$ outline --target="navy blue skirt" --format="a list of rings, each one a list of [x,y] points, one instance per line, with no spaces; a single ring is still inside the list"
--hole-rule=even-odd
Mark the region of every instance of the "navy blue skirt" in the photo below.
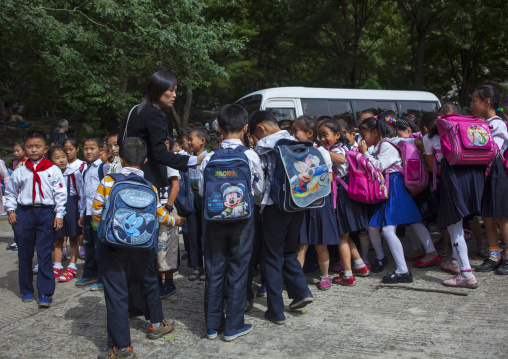
[[[482,216],[487,217],[508,217],[508,174],[505,169],[501,158],[497,157],[493,162],[485,183],[482,200]]]
[[[78,200],[77,196],[68,196],[67,202],[65,206],[66,210],[66,214],[63,220],[63,227],[59,230],[55,232],[55,237],[71,237],[78,236],[82,234],[82,228],[78,226],[79,215],[78,204]]]
[[[468,166],[460,165],[450,166],[445,158],[441,161],[440,197],[437,224],[439,228],[445,228],[450,225],[454,224],[465,218],[470,216],[479,215],[481,211],[481,202],[485,184],[485,176],[486,166]]]
[[[390,225],[397,225],[417,223],[422,221],[422,217],[413,199],[404,184],[404,178],[402,174],[398,172],[389,174],[389,198],[382,202],[372,205],[369,225],[378,227],[382,227]]]
[[[310,209],[306,211],[300,233],[300,238],[299,243],[313,245],[319,244],[326,245],[337,245],[341,243],[336,220],[335,210],[333,207],[333,195],[331,192],[330,195],[325,198],[325,203],[322,208],[314,209]]]
[[[341,236],[347,233],[362,231],[366,230],[368,226],[369,214],[369,205],[353,200],[350,198],[346,190],[341,184],[337,182],[337,205],[336,216],[339,233]],[[349,183],[349,175],[342,178],[344,182]]]
[[[437,188],[435,192],[433,189],[433,182],[432,173],[430,173],[429,183],[426,189],[416,196],[413,199],[416,205],[419,210],[423,220],[428,221],[432,221],[437,218],[439,203],[439,193]]]

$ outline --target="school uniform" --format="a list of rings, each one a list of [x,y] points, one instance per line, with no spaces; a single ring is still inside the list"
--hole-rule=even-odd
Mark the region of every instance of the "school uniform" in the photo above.
[[[394,164],[402,168],[402,160],[400,155],[396,148],[385,140],[379,142],[373,149],[372,153],[366,152],[362,155],[368,159],[374,167],[384,172],[387,168],[389,172],[389,198],[386,200],[371,206],[369,226],[382,227],[394,225],[409,224],[420,222],[422,221],[422,217],[411,196],[405,186],[403,174],[393,167]]]
[[[244,325],[244,315],[247,291],[248,273],[253,249],[255,230],[255,215],[252,215],[247,219],[221,223],[211,221],[206,223],[204,234],[204,254],[206,271],[205,292],[205,316],[207,329],[219,330],[225,325],[226,330],[242,329]],[[249,164],[251,178],[252,196],[261,197],[264,185],[263,171],[260,158],[253,150],[248,149],[244,152]],[[204,188],[206,184],[204,178],[204,171],[214,152],[212,152],[205,157],[200,167],[199,190],[199,196],[204,197]],[[222,142],[221,147],[233,149],[243,144],[239,139],[227,139]],[[224,319],[223,309],[223,299],[225,292],[227,286],[227,300],[226,319]],[[254,207],[249,210],[254,214]]]
[[[482,199],[482,217],[508,217],[508,204],[506,200],[508,193],[508,175],[505,169],[502,158],[498,155],[494,160],[490,168],[490,170],[485,182],[485,186]],[[502,155],[508,147],[508,134],[506,122],[496,116],[485,120],[491,128],[491,132],[494,140]]]
[[[341,243],[336,218],[336,211],[333,202],[334,197],[332,192],[324,199],[324,206],[320,208],[305,210],[304,219],[300,232],[300,236],[299,243],[313,245],[319,244],[326,245],[337,245]],[[327,150],[320,146],[315,145],[320,152],[324,159],[330,173],[332,170],[332,163],[330,155]]]
[[[17,211],[17,224],[13,227],[18,245],[19,273],[19,287],[22,295],[34,293],[33,282],[32,262],[35,246],[37,249],[37,255],[39,266],[36,284],[39,295],[53,295],[55,288],[53,269],[52,253],[54,245],[54,222],[55,218],[63,219],[65,215],[65,204],[67,200],[67,191],[61,170],[46,159],[43,158],[34,163],[30,160],[23,166],[14,171],[6,188],[6,205],[7,211]]]
[[[73,162],[68,164],[68,168],[69,167],[74,170],[79,170],[79,171],[82,176],[84,172],[88,167],[86,162],[79,159],[77,159]]]
[[[85,263],[83,267],[83,274],[82,278],[98,278],[97,282],[102,283],[98,260],[100,256],[99,251],[97,232],[93,227],[92,222],[92,207],[93,201],[97,188],[100,183],[100,177],[104,177],[104,175],[107,171],[108,165],[104,164],[100,158],[90,164],[87,169],[83,173],[83,185],[80,197],[81,205],[80,217],[84,217],[83,229],[84,235]],[[99,171],[102,171],[101,175],[99,175]]]
[[[365,230],[368,226],[369,212],[368,214],[369,209],[368,205],[352,200],[349,196],[345,188],[341,183],[337,181],[336,211],[335,212],[336,225],[339,236],[349,233]],[[342,154],[345,156],[346,160],[344,164],[333,164],[333,170],[336,176],[340,178],[347,184],[349,183],[349,163],[346,156],[347,152],[344,146],[340,146],[340,147],[332,149],[332,152]]]
[[[54,233],[56,237],[70,237],[79,236],[82,232],[82,230],[78,224],[80,213],[83,208],[79,209],[79,193],[81,192],[83,185],[83,178],[78,169],[73,169],[69,165],[63,175],[67,190],[67,201],[65,205],[66,213],[63,222],[63,227]]]
[[[144,296],[146,315],[151,323],[159,323],[164,319],[155,267],[156,257],[155,250],[136,251],[110,246],[100,243],[100,260],[107,312],[107,323],[108,347],[122,348],[131,346],[130,330],[128,317],[129,307],[129,280],[138,283]],[[92,211],[94,224],[97,228],[100,223],[102,212],[114,182],[113,177],[107,176],[100,183],[94,197]],[[174,219],[167,214],[159,202],[157,208],[157,218],[160,225],[170,227],[175,224]],[[120,172],[125,175],[133,174],[143,177],[144,173],[139,169],[126,167]],[[153,186],[155,194],[158,190]]]
[[[297,259],[297,252],[296,248],[305,212],[284,212],[278,209],[270,197],[270,178],[274,177],[275,161],[273,149],[279,139],[285,139],[296,140],[286,131],[282,130],[260,140],[257,144],[256,151],[260,156],[263,166],[268,171],[263,192],[262,206],[263,228],[263,266],[266,276],[267,298],[268,309],[265,313],[265,317],[274,320],[284,320],[284,303],[282,295],[284,283],[285,284],[289,298],[297,300],[312,297],[300,264]]]
[[[198,189],[200,178],[200,169],[196,166],[188,168],[188,173],[194,195],[194,213],[188,216],[187,219],[189,246],[187,266],[191,268],[204,268],[203,255],[203,244],[202,240],[203,230],[202,205],[202,198],[199,196]],[[209,154],[206,150],[197,156],[205,156]]]

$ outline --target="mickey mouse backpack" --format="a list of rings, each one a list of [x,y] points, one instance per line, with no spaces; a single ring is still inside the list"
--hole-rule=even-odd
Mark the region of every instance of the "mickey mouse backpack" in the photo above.
[[[156,214],[158,203],[156,194],[151,183],[142,177],[132,174],[126,176],[122,174],[109,174],[115,181],[112,187],[104,208],[98,230],[98,236],[102,243],[112,246],[132,250],[150,250],[156,245],[158,238],[158,233],[159,225]]]
[[[239,146],[233,149],[229,148],[219,148],[215,149],[204,171],[204,217],[207,221],[214,222],[229,222],[249,219],[253,214],[254,199],[252,194],[251,183],[251,173],[248,160],[245,154],[247,148],[243,146]]]

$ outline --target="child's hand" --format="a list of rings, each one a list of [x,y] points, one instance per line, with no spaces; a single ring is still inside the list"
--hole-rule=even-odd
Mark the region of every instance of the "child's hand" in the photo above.
[[[175,221],[175,226],[181,226],[186,223],[186,218],[178,216],[179,215],[175,215],[174,217]]]
[[[415,138],[415,145],[417,148],[422,154],[425,153],[425,150],[422,139],[418,138]]]
[[[78,225],[79,227],[83,227],[84,225],[84,221],[83,217],[80,217],[78,221]]]
[[[363,155],[366,151],[367,153],[368,148],[366,143],[365,140],[361,140],[358,147],[359,150]]]
[[[15,212],[11,212],[10,214],[9,212],[8,218],[8,222],[10,225],[14,225],[17,224],[17,214]]]
[[[56,232],[57,231],[60,230],[63,226],[63,219],[57,218],[55,218],[54,224],[54,228]]]
[[[206,156],[202,155],[204,156],[198,156],[197,159],[197,164],[198,166],[201,165],[201,164],[203,160]]]

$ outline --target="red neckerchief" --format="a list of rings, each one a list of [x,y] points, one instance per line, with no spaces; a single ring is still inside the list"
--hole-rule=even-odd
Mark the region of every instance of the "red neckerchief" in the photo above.
[[[38,183],[39,187],[39,191],[43,199],[45,197],[44,196],[41,185],[41,180],[37,172],[41,172],[46,170],[53,166],[53,165],[49,160],[44,157],[43,157],[39,163],[37,165],[36,169],[34,169],[34,166],[31,160],[28,160],[25,164],[25,166],[33,172],[33,183],[32,202],[34,206],[35,204],[36,190],[36,183]]]
[[[74,173],[71,173],[70,176],[73,186],[77,194],[78,200],[80,200],[80,196],[77,189],[75,175]]]

